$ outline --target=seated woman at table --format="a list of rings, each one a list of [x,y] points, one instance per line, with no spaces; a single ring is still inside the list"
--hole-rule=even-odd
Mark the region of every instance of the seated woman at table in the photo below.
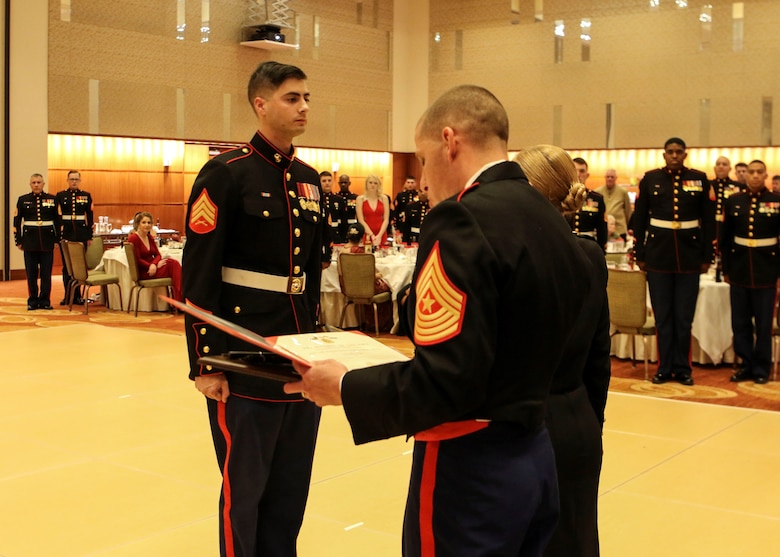
[[[358,222],[364,227],[372,244],[378,247],[384,246],[387,242],[387,230],[389,223],[390,210],[387,198],[382,192],[381,178],[373,174],[369,174],[366,179],[364,194],[358,196],[356,200],[356,214]]]
[[[598,486],[603,454],[601,435],[610,374],[610,355],[609,318],[606,291],[608,273],[602,249],[592,239],[574,238],[584,254],[582,277],[592,285],[569,340],[562,348],[561,359],[556,369],[550,389],[545,418],[555,453],[559,484],[560,515],[558,526],[545,552],[544,556],[597,556],[599,552],[597,517]],[[576,167],[567,152],[555,146],[539,145],[519,152],[515,158],[523,170],[532,186],[545,196],[565,217],[578,211],[588,194],[585,186],[578,182]]]
[[[176,300],[183,301],[181,280],[181,265],[176,259],[162,258],[154,238],[150,233],[153,221],[152,215],[147,212],[140,212],[135,215],[134,222],[134,232],[128,236],[127,241],[133,244],[140,279],[162,278],[171,277],[173,284],[173,296]]]
[[[349,226],[346,237],[346,243],[339,250],[339,255],[343,253],[353,254],[356,253],[365,253],[365,248],[362,243],[365,233],[364,227],[360,223],[356,223]],[[391,290],[388,284],[383,278],[381,273],[377,270],[375,273],[375,294],[386,292]],[[338,270],[340,283],[341,283],[341,269],[339,266]]]

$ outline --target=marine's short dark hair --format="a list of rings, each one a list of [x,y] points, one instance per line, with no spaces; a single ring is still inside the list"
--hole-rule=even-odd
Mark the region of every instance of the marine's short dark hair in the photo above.
[[[471,85],[461,85],[448,90],[430,105],[418,122],[418,128],[422,137],[436,137],[444,127],[448,126],[458,130],[476,144],[481,143],[495,137],[506,143],[509,135],[509,123],[507,114],[503,106],[493,93],[482,87]]]
[[[576,157],[572,159],[574,163],[584,165],[588,170],[588,163],[581,157]]]
[[[268,61],[260,64],[253,73],[249,81],[247,91],[249,101],[252,106],[254,103],[254,98],[268,92],[272,92],[279,88],[286,80],[291,78],[303,80],[307,79],[306,75],[301,69],[296,66],[286,64],[282,64],[274,61]]]
[[[665,149],[671,144],[677,144],[681,145],[684,149],[688,149],[684,140],[678,137],[670,137],[664,144],[664,149]]]
[[[320,177],[327,176],[331,176],[332,178],[332,174],[330,171],[324,170],[325,171],[321,171],[319,174]]]

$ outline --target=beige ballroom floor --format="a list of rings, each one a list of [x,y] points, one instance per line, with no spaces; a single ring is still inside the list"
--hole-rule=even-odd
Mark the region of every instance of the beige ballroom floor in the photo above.
[[[4,357],[0,411],[0,557],[193,557],[217,555],[216,516],[219,476],[210,444],[204,403],[185,376],[184,338],[177,335],[83,324],[12,331],[0,335]],[[600,504],[602,553],[605,557],[680,556],[750,556],[775,554],[780,523],[780,413],[675,401],[613,393],[608,404]],[[302,557],[367,557],[398,556],[411,445],[400,438],[355,448],[341,409],[326,408],[323,416],[308,508],[298,548]]]

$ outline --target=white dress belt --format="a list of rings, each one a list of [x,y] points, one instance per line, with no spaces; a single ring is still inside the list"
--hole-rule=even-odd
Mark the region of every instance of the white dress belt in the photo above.
[[[227,267],[223,266],[221,270],[222,277],[222,281],[229,284],[274,292],[290,294],[301,294],[305,291],[306,279],[305,273],[299,277],[294,277],[280,276],[246,270]]]
[[[679,229],[691,229],[699,227],[699,220],[679,221],[673,221],[651,218],[649,224],[657,228],[672,229],[674,230]]]
[[[87,216],[83,215],[62,215],[61,219],[66,220],[72,220],[85,221]]]
[[[735,244],[748,247],[772,247],[778,244],[778,237],[768,238],[747,238],[736,236],[735,235],[734,240]]]
[[[50,220],[46,221],[24,221],[24,226],[32,226],[39,227],[48,226],[52,226],[54,225],[54,221]]]

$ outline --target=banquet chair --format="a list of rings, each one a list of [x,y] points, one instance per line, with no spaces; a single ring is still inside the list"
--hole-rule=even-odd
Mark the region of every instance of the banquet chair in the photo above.
[[[90,271],[94,271],[101,263],[104,250],[103,239],[101,236],[94,236],[90,245],[87,246],[86,251],[86,255],[87,267]]]
[[[67,248],[68,240],[60,240],[61,251],[63,258],[63,264],[65,267],[69,276],[73,278],[73,268],[68,247]],[[66,288],[64,299],[72,306],[72,294],[78,284],[75,280],[71,280],[71,281]]]
[[[627,334],[631,336],[632,364],[636,368],[635,337],[641,335],[644,345],[645,380],[648,380],[649,372],[648,357],[649,359],[648,337],[655,337],[656,329],[654,317],[649,314],[647,307],[646,276],[643,271],[628,271],[609,268],[608,282],[607,289],[611,328],[611,336],[618,334]]]
[[[338,263],[341,276],[341,286],[342,292],[346,298],[346,303],[341,313],[339,328],[343,327],[345,317],[347,309],[350,305],[361,306],[361,313],[365,304],[373,307],[375,331],[377,338],[379,334],[379,327],[377,303],[391,301],[391,292],[374,293],[376,272],[374,255],[370,253],[358,253],[354,254],[344,253],[339,255]]]
[[[128,302],[128,307],[127,311],[129,314],[132,304],[134,292],[135,294],[135,316],[137,318],[139,301],[141,292],[144,288],[166,287],[168,296],[172,298],[173,294],[172,288],[173,284],[172,278],[168,277],[145,279],[141,279],[135,254],[134,245],[126,241],[124,248],[131,280],[133,284]]]
[[[65,241],[69,259],[71,266],[71,275],[74,280],[72,284],[76,284],[87,287],[84,293],[85,301],[89,299],[89,289],[93,286],[100,286],[103,301],[105,306],[108,307],[107,286],[112,284],[117,286],[119,292],[120,304],[122,296],[119,276],[100,272],[90,274],[87,266],[86,251],[84,245],[79,242],[71,242]],[[70,290],[69,297],[69,311],[72,311],[75,287]],[[89,305],[88,301],[85,305],[85,314],[89,315]]]

